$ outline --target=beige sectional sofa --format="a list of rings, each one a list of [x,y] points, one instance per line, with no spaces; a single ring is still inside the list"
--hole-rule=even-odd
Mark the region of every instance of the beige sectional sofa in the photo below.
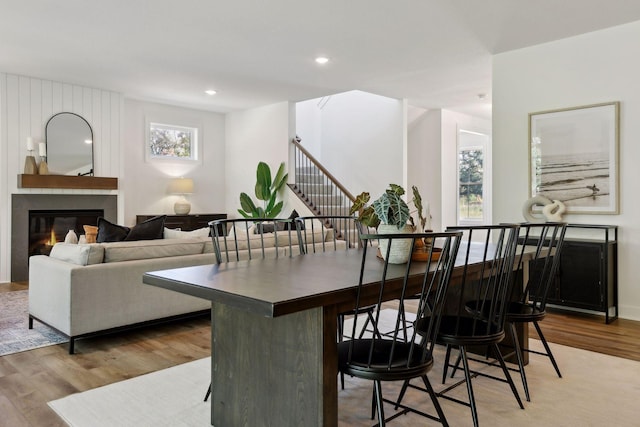
[[[143,284],[142,277],[144,272],[207,264],[214,264],[216,260],[211,239],[204,237],[196,237],[83,244],[57,243],[48,256],[38,255],[30,257],[29,272],[29,320],[31,328],[35,319],[70,337],[69,353],[74,353],[75,339],[113,332],[145,324],[204,313],[211,308],[210,301]],[[290,238],[283,236],[277,239],[265,235],[266,242],[265,257],[287,256],[292,252],[299,255],[297,234]],[[259,235],[239,236],[232,245],[239,250],[233,252],[231,261],[248,259],[251,247],[253,258],[263,256],[257,249]],[[333,237],[317,234],[314,239]],[[320,240],[314,240],[315,245],[321,245]]]
[[[142,283],[143,272],[215,263],[211,242],[206,238],[188,239],[163,239],[87,244],[83,245],[63,243],[56,243],[49,256],[39,255],[30,257],[29,270],[29,321],[31,326],[34,319],[50,326],[70,337],[70,353],[74,352],[75,339],[113,331],[146,323],[200,313],[210,309],[209,301],[149,286]]]

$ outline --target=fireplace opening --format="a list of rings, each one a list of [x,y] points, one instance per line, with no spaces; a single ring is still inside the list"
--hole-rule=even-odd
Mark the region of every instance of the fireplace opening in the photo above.
[[[104,216],[104,210],[29,210],[28,256],[37,255],[49,255],[53,246],[58,242],[63,242],[69,231],[73,230],[78,237],[84,233],[83,225],[97,225],[98,218]]]

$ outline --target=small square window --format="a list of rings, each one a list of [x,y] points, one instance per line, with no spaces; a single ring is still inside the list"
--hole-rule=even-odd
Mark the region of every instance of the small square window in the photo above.
[[[147,160],[199,161],[198,138],[198,128],[183,126],[149,122],[147,130],[146,149],[146,156]]]

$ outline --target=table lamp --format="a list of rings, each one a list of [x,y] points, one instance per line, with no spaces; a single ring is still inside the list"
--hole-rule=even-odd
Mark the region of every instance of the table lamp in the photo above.
[[[194,192],[194,184],[192,179],[188,178],[184,178],[180,177],[172,180],[167,191],[171,194],[176,194],[180,196],[174,205],[174,210],[175,214],[180,215],[185,215],[189,213],[191,208],[191,205],[185,196]]]

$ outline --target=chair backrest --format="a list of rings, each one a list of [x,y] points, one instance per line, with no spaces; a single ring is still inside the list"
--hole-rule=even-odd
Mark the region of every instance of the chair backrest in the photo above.
[[[561,252],[567,227],[566,223],[549,222],[545,223],[526,223],[520,224],[520,236],[518,242],[520,244],[517,256],[518,262],[518,269],[529,273],[524,275],[527,279],[527,283],[523,285],[523,293],[520,301],[525,304],[531,304],[544,311],[546,300],[555,278],[559,265]]]
[[[210,232],[217,263],[259,258],[277,258],[283,256],[292,256],[300,254],[298,247],[295,226],[292,219],[268,218],[254,218],[248,219],[242,218],[240,219],[224,219],[209,222]]]
[[[351,336],[359,336],[359,329],[367,317],[367,311],[374,304],[374,324],[380,334],[374,333],[364,339],[352,339],[349,344],[348,363],[358,365],[370,370],[382,370],[392,375],[394,370],[403,370],[423,363],[433,349],[447,290],[463,233],[455,232],[443,233],[389,234],[361,235],[364,243]],[[412,251],[418,239],[432,243],[428,250],[428,258],[433,262],[415,261],[411,259],[405,264],[391,264],[370,253],[378,249],[368,244],[372,241],[388,240],[386,259],[389,260],[389,252],[394,243],[402,239],[412,239]],[[405,299],[419,294],[417,314],[431,319],[421,339],[413,327],[411,337],[405,338],[404,317],[400,311],[385,309],[382,302],[392,297],[398,299],[404,305]]]
[[[306,254],[310,253],[323,252],[330,250],[347,250],[361,247],[360,234],[360,225],[356,217],[348,216],[308,216],[295,218],[296,229],[301,252]]]
[[[456,273],[456,283],[450,289],[447,302],[446,314],[457,318],[448,334],[478,337],[504,333],[504,326],[508,305],[504,303],[511,294],[513,283],[512,279],[516,265],[516,255],[519,224],[503,224],[501,225],[464,226],[448,227],[448,231],[463,231],[465,236],[458,255],[458,265],[461,269],[460,277]]]

